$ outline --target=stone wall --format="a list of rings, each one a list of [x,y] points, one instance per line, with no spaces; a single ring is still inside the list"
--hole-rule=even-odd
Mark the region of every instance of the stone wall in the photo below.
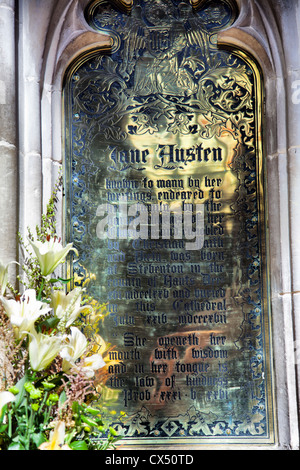
[[[90,28],[85,21],[83,12],[90,0],[0,0],[0,209],[1,213],[0,236],[0,259],[7,262],[17,257],[16,231],[26,234],[27,226],[33,227],[40,222],[41,213],[49,198],[62,162],[62,94],[64,74],[68,66],[81,53],[90,49],[101,48],[107,44],[108,39]],[[297,449],[299,445],[299,395],[297,398],[297,377],[299,377],[300,349],[300,201],[298,192],[300,177],[300,0],[238,0],[240,14],[235,24],[219,36],[219,43],[241,48],[252,54],[260,64],[264,75],[266,99],[265,132],[267,175],[270,271],[271,275],[271,300],[273,320],[274,352],[274,361],[278,423],[278,449]],[[63,235],[63,212],[61,207],[59,229]]]

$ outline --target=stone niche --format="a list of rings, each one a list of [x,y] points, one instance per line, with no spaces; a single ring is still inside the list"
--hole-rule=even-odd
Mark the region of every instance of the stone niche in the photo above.
[[[12,1],[0,2],[0,9],[8,16],[4,26],[11,32],[17,30],[19,41],[16,49],[15,34],[2,35],[0,41],[12,40],[3,61],[0,98],[8,101],[11,121],[17,123],[11,136],[1,119],[1,167],[7,176],[0,203],[5,207],[1,236],[1,248],[13,239],[18,228],[25,233],[27,226],[35,227],[62,165],[66,175],[66,195],[60,206],[60,231],[67,241],[74,241],[83,257],[71,266],[78,285],[85,283],[96,300],[108,302],[108,320],[100,334],[116,346],[111,358],[115,363],[109,371],[109,387],[120,396],[119,411],[125,411],[130,419],[117,421],[125,436],[124,445],[135,449],[151,447],[210,448],[212,443],[220,448],[297,449],[299,444],[298,402],[296,382],[297,358],[299,278],[298,170],[299,126],[299,32],[296,20],[300,2],[242,0],[162,2],[132,1],[49,0],[46,5],[35,2],[21,2],[17,12]],[[15,77],[17,87],[8,87],[11,77]],[[14,165],[19,165],[19,178],[17,182]],[[16,249],[10,242],[11,258]]]

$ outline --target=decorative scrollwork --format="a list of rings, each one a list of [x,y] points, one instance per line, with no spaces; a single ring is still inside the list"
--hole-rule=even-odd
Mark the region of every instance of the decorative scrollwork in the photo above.
[[[126,161],[120,170],[115,155],[124,156],[130,147],[128,143],[138,137],[149,140],[165,133],[175,141],[183,136],[196,136],[202,142],[228,137],[234,142],[232,154],[226,161],[236,185],[231,199],[227,203],[237,228],[230,252],[235,264],[228,288],[235,283],[241,287],[231,294],[233,301],[241,316],[241,323],[236,327],[239,333],[234,342],[237,368],[247,362],[255,385],[246,379],[240,385],[240,403],[231,409],[229,404],[226,412],[203,412],[201,407],[191,406],[183,415],[164,417],[151,413],[146,406],[137,407],[133,415],[125,418],[116,424],[126,437],[144,436],[149,437],[221,437],[262,436],[267,435],[266,396],[263,355],[263,303],[260,240],[259,202],[260,190],[257,180],[257,158],[258,144],[254,69],[244,57],[232,51],[219,49],[215,40],[215,34],[232,23],[236,17],[235,1],[231,0],[216,1],[212,0],[165,0],[109,1],[93,1],[86,12],[89,24],[99,32],[110,35],[113,41],[112,54],[100,54],[87,59],[73,75],[69,87],[72,115],[70,127],[72,154],[71,174],[77,176],[72,182],[71,208],[73,237],[76,242],[87,244],[86,257],[94,260],[98,247],[91,238],[85,238],[92,223],[86,214],[96,213],[97,199],[102,190],[97,187],[89,201],[84,197],[86,188],[113,171],[124,173],[133,169],[138,173],[143,173],[145,166]],[[166,175],[186,168],[186,161],[161,161],[150,170],[163,170]],[[77,266],[77,279],[83,282],[89,271],[84,266],[92,261],[87,259]],[[111,155],[110,166],[100,164],[104,155]],[[227,386],[234,388],[237,377],[229,377]]]

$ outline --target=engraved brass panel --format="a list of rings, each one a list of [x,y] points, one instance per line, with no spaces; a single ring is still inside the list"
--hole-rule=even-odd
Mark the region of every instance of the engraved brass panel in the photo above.
[[[275,438],[272,374],[271,328],[264,191],[263,138],[263,81],[257,64],[240,51],[220,49],[217,44],[217,33],[235,20],[237,12],[233,1],[136,0],[126,12],[117,2],[93,1],[86,12],[90,26],[112,37],[112,51],[95,51],[80,58],[68,71],[64,87],[65,137],[66,236],[79,250],[81,257],[70,266],[76,285],[86,286],[89,294],[99,302],[107,303],[107,318],[94,330],[115,347],[110,353],[110,359],[117,362],[108,369],[107,385],[118,397],[114,405],[118,417],[115,424],[123,434],[125,445],[138,446],[155,445],[196,446],[209,443],[272,444]]]

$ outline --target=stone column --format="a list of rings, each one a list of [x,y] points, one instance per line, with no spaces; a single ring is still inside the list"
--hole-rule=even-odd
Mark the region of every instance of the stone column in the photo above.
[[[18,165],[16,117],[17,116],[16,69],[15,23],[15,0],[0,0],[0,259],[4,263],[17,259],[18,202]]]
[[[298,414],[300,403],[300,291],[300,209],[299,192],[300,170],[300,32],[299,28],[300,0],[294,0],[290,3],[286,3],[282,18],[282,25],[286,67],[287,107],[287,150],[289,185],[290,215],[291,268],[292,278],[292,298],[293,316],[291,319],[293,326],[293,336],[291,339],[291,354],[292,358],[291,363],[295,366],[298,383]],[[299,423],[298,425],[298,444],[299,442]],[[294,434],[296,437],[296,429]]]
[[[19,126],[20,190],[20,220],[19,224],[22,235],[26,238],[28,226],[34,232],[35,227],[40,224],[42,208],[42,172],[41,149],[40,73],[41,63],[40,57],[44,46],[44,38],[39,36],[41,28],[44,24],[41,14],[42,8],[35,0],[19,1],[19,39],[18,56],[19,114]]]

